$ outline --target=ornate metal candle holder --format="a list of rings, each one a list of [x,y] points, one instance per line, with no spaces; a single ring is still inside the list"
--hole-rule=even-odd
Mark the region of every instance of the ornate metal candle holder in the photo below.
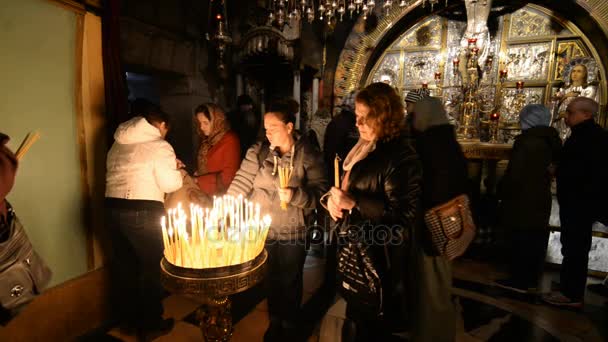
[[[204,341],[213,342],[222,342],[229,341],[233,332],[230,295],[245,291],[263,280],[266,268],[267,253],[264,249],[257,257],[250,261],[240,264],[222,267],[198,269],[179,267],[168,262],[164,257],[161,261],[161,283],[165,289],[174,294],[183,296],[201,304],[197,311],[197,316]]]
[[[458,130],[458,137],[462,140],[472,141],[479,140],[479,108],[477,103],[475,99],[475,95],[472,90],[468,90],[470,91],[467,93],[463,107],[460,124]]]
[[[489,126],[489,130],[490,136],[489,143],[495,143],[493,144],[499,143],[499,120],[500,116],[498,112],[495,112],[490,115]]]
[[[435,82],[436,90],[435,96],[441,98],[443,95],[442,76],[442,73],[440,72],[435,72],[434,77]]]

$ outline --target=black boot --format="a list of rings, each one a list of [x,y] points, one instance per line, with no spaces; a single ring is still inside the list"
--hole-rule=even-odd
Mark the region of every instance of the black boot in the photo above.
[[[271,318],[270,323],[270,324],[264,335],[264,342],[280,342],[284,340],[283,337],[283,330],[281,322],[281,320],[277,318]]]

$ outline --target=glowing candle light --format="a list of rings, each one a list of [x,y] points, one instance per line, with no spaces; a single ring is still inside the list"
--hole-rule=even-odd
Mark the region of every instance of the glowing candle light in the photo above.
[[[340,159],[337,153],[334,159],[334,186],[337,188],[341,187],[340,186],[339,164],[339,162]]]
[[[193,204],[188,204],[189,211],[184,211],[180,202],[176,208],[167,210],[167,215],[161,218],[161,226],[163,242],[165,248],[164,255],[167,261],[180,267],[199,268],[217,267],[238,264],[251,260],[263,251],[270,223],[270,216],[266,215],[261,219],[261,208],[259,204],[247,200],[240,196],[236,198],[229,196],[214,199],[212,208],[202,208]]]

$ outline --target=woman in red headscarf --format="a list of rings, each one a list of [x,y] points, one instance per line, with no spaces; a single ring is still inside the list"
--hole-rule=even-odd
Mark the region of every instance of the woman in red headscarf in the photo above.
[[[224,193],[232,181],[240,165],[240,144],[238,136],[231,130],[224,111],[218,106],[211,103],[207,103],[197,107],[194,114],[199,128],[199,133],[202,138],[197,157],[197,167],[196,178],[199,188],[205,193],[209,195],[220,195]]]

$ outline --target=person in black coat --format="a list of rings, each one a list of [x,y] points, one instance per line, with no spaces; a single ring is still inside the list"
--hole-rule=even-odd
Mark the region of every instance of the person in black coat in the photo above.
[[[598,113],[599,107],[598,103],[588,98],[578,97],[568,105],[566,123],[572,130],[571,136],[566,140],[562,150],[561,159],[557,172],[557,197],[560,208],[560,216],[562,252],[563,258],[560,277],[560,292],[554,292],[542,297],[546,302],[554,305],[578,308],[582,307],[584,297],[588,263],[588,257],[592,239],[592,224],[597,221],[607,224],[608,207],[606,199],[608,192],[608,185],[605,181],[605,174],[608,167],[608,132],[594,122],[593,117]]]
[[[352,90],[345,98],[340,107],[341,111],[337,115],[333,117],[329,124],[327,125],[324,137],[323,151],[326,165],[328,169],[328,175],[333,178],[334,172],[334,159],[337,154],[341,160],[345,159],[348,153],[355,145],[360,137],[356,125],[356,120],[354,110],[354,101],[356,92]]]
[[[406,267],[411,232],[414,228],[420,213],[420,202],[422,169],[417,155],[408,138],[403,135],[403,105],[399,96],[392,87],[384,83],[373,83],[357,94],[355,102],[355,109],[360,139],[344,160],[344,173],[340,188],[332,187],[328,201],[328,212],[333,219],[349,223],[347,227],[372,238],[363,241],[381,280],[381,298],[380,312],[370,312],[366,306],[355,298],[347,299],[346,320],[343,327],[343,341],[389,341],[392,332],[404,327],[397,327],[398,320],[405,318],[404,301],[406,290]],[[338,291],[343,294],[348,287],[357,286],[345,278],[338,285]]]
[[[423,97],[412,105],[410,121],[413,125],[413,132],[416,144],[416,148],[422,162],[423,170],[422,197],[422,207],[425,212],[460,195],[469,193],[468,178],[465,158],[455,134],[454,126],[450,124],[441,100],[435,97]],[[417,310],[413,316],[412,337],[414,341],[454,341],[456,332],[456,314],[451,297],[452,274],[450,261],[436,252],[431,246],[430,230],[423,224],[414,234],[417,242],[412,250],[413,272],[416,276],[413,280],[414,306]],[[442,328],[438,329],[434,326],[435,322],[442,322]]]
[[[551,113],[545,106],[538,104],[529,104],[522,109],[519,116],[522,132],[515,140],[509,162],[499,188],[499,197],[501,201],[500,225],[507,234],[510,248],[509,263],[509,278],[498,280],[495,285],[522,293],[537,291],[539,281],[542,274],[549,236],[548,224],[551,211],[552,196],[550,188],[554,168],[558,162],[561,145],[558,132],[550,126]]]
[[[258,139],[262,122],[261,116],[254,108],[254,104],[252,98],[249,96],[244,94],[237,97],[237,108],[227,113],[227,117],[230,123],[230,127],[236,132],[239,138],[240,144],[241,157],[245,159],[246,152]]]

